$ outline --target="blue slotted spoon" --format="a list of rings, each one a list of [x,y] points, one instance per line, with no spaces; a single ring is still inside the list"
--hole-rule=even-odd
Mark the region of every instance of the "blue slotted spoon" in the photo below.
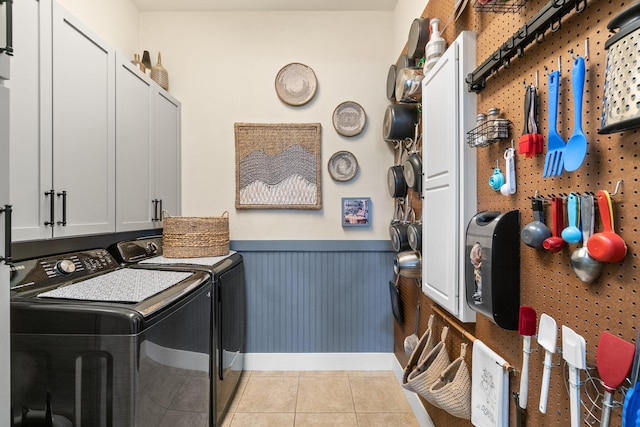
[[[587,140],[582,128],[582,103],[585,78],[585,60],[581,57],[577,57],[573,63],[572,78],[572,84],[574,103],[574,131],[565,148],[563,157],[564,161],[564,169],[570,172],[577,170],[581,165],[585,158],[587,150]]]
[[[547,142],[547,152],[544,165],[543,174],[543,178],[560,175],[564,167],[563,162],[563,154],[566,144],[557,130],[556,125],[557,119],[558,99],[560,71],[554,71],[549,74],[548,87],[548,102],[549,118]]]

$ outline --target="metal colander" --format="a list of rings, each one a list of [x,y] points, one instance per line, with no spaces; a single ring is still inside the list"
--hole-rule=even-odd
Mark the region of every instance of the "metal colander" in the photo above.
[[[613,18],[607,26],[610,30],[619,29],[617,33],[607,40],[605,47],[607,51],[602,116],[600,134],[607,134],[640,127],[640,2],[637,2]]]

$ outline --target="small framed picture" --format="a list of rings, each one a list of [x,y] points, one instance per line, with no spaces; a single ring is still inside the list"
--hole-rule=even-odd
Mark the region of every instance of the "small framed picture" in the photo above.
[[[342,227],[361,226],[370,226],[371,222],[371,198],[342,198]]]

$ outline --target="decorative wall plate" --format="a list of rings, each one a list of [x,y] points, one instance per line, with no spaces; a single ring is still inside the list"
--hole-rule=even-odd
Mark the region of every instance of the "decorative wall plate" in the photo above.
[[[275,80],[275,87],[278,97],[287,104],[294,106],[299,106],[308,103],[315,95],[317,88],[317,80],[314,71],[309,67],[300,63],[290,63],[279,70]]]
[[[334,180],[343,182],[348,181],[354,178],[358,171],[358,164],[354,155],[347,151],[339,151],[332,155],[328,163],[328,170],[330,175]]]
[[[350,101],[346,101],[337,106],[333,113],[333,123],[334,127],[339,134],[344,136],[351,137],[360,134],[366,125],[366,115],[364,110],[358,103]]]

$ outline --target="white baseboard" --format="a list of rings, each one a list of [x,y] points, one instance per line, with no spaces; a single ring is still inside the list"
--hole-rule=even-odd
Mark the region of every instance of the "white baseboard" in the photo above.
[[[417,394],[403,388],[403,391],[412,410],[418,422],[421,427],[435,427],[433,422]],[[402,384],[403,372],[404,368],[400,364],[395,355],[393,358],[393,371],[397,378],[400,384]]]
[[[395,357],[392,353],[245,353],[244,358],[244,370],[290,371],[313,371],[322,370],[327,371],[338,370],[342,371],[377,370],[392,370]]]

